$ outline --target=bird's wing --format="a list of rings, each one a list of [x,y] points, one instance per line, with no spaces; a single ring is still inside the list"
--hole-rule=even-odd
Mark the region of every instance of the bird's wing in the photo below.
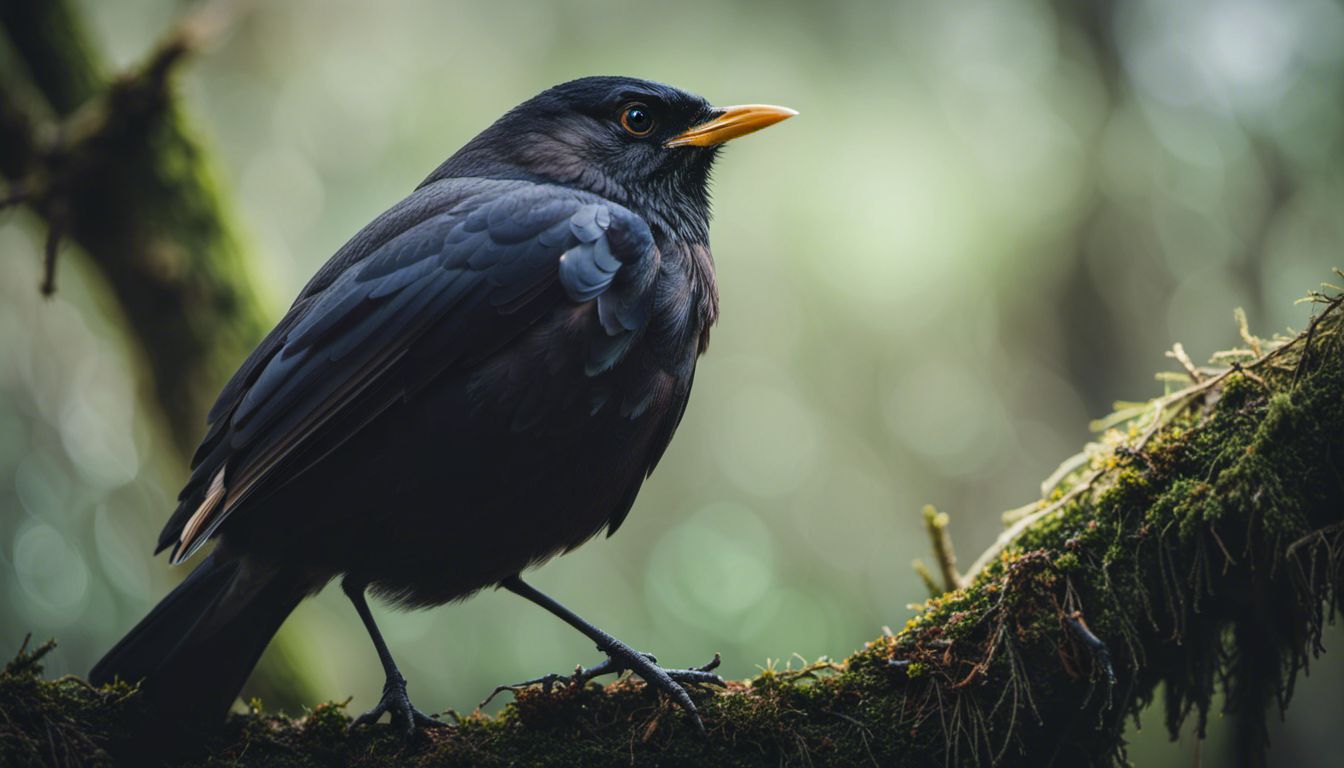
[[[180,499],[180,506],[160,536],[159,551],[173,545],[172,562],[184,561],[210,537],[226,517],[265,482],[281,462],[301,452],[311,437],[333,422],[353,431],[425,381],[403,380],[409,376],[429,377],[451,366],[496,351],[561,300],[594,306],[603,340],[591,346],[590,374],[617,363],[648,320],[660,256],[645,222],[630,211],[595,196],[570,189],[534,184],[456,179],[424,187],[355,238],[367,255],[341,250],[314,280],[225,388],[210,415],[211,426],[193,461],[193,474]],[[399,360],[432,329],[435,367],[415,366],[416,374],[393,373]]]

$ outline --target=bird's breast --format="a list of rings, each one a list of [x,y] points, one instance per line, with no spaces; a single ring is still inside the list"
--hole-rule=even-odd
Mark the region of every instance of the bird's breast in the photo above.
[[[707,302],[687,270],[662,264],[646,324],[627,338],[619,339],[602,326],[593,302],[561,301],[490,356],[447,370],[401,401],[271,502],[280,508],[312,510],[297,516],[286,536],[310,542],[303,551],[335,571],[360,571],[385,593],[411,605],[435,604],[460,597],[577,545],[624,518],[643,481],[668,444],[685,407],[706,324]],[[593,360],[607,360],[613,343],[622,345],[613,365],[594,369]],[[297,550],[272,532],[266,539],[289,553]],[[354,532],[339,538],[321,535],[334,527]]]

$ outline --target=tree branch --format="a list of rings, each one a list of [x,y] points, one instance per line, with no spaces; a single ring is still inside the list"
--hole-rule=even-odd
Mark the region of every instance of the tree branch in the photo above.
[[[172,440],[181,455],[189,456],[203,432],[202,417],[219,385],[270,325],[252,280],[255,273],[238,236],[233,213],[220,196],[213,167],[171,96],[170,72],[200,39],[199,25],[179,25],[136,71],[111,81],[65,0],[16,0],[0,4],[0,24],[46,104],[26,103],[13,77],[0,80],[0,172],[27,191],[24,202],[47,222],[51,232],[63,234],[82,248],[117,300],[148,366],[155,401],[163,410]],[[48,238],[47,259],[53,262],[55,238]]]
[[[421,734],[409,745],[382,725],[348,734],[344,705],[329,703],[298,719],[258,712],[233,717],[221,731],[173,757],[245,765],[622,765],[643,762],[665,765],[1111,765],[1123,762],[1122,727],[1163,687],[1172,734],[1193,714],[1200,735],[1216,688],[1253,723],[1263,722],[1266,701],[1285,706],[1296,674],[1320,646],[1322,627],[1344,593],[1344,298],[1316,296],[1322,307],[1306,334],[1262,343],[1268,351],[1160,399],[1102,438],[1106,448],[1061,480],[1032,521],[978,571],[967,586],[929,600],[900,633],[880,635],[839,665],[825,660],[795,668],[771,668],[720,693],[696,692],[709,736],[701,737],[682,711],[635,681],[522,689],[499,716],[450,714],[457,726]],[[120,685],[95,691],[77,679],[41,681],[36,658],[22,654],[0,677],[0,762],[61,761],[61,745],[79,743],[127,762],[145,759],[147,744],[162,748],[161,723],[140,721],[132,689]]]
[[[138,351],[152,392],[145,400],[164,417],[158,420],[185,467],[205,429],[204,417],[221,385],[271,325],[257,289],[256,268],[238,233],[234,213],[221,193],[208,154],[173,99],[172,76],[182,61],[220,35],[239,11],[240,2],[215,0],[200,5],[171,30],[138,67],[112,79],[67,0],[5,0],[0,3],[0,27],[27,72],[0,72],[0,173],[10,180],[8,202],[24,204],[47,224],[41,292],[49,295],[59,288],[57,254],[79,250],[104,284],[126,322],[128,338]],[[248,686],[274,701],[302,700],[307,684],[269,654]],[[272,645],[285,655],[289,636],[283,632]]]

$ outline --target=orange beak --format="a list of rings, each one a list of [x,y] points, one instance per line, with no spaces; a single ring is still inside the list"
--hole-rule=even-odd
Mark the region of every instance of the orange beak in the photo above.
[[[706,147],[717,145],[762,129],[798,114],[795,110],[784,107],[765,105],[740,105],[721,108],[713,119],[695,126],[668,140],[665,147],[689,146]]]

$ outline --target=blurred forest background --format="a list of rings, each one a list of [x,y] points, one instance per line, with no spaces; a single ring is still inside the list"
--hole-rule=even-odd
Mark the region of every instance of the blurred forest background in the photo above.
[[[686,421],[618,537],[596,541],[538,571],[534,582],[616,635],[674,665],[700,663],[720,650],[726,676],[747,676],[770,659],[842,657],[888,625],[899,627],[924,592],[909,563],[928,554],[918,509],[929,502],[948,512],[963,562],[970,562],[1000,531],[999,513],[1037,498],[1040,481],[1091,438],[1087,425],[1116,402],[1160,395],[1163,351],[1179,340],[1197,361],[1238,342],[1232,309],[1244,306],[1256,333],[1304,327],[1308,309],[1293,303],[1344,260],[1344,6],[1325,0],[777,3],[713,0],[653,4],[296,0],[258,4],[179,78],[181,103],[212,151],[227,196],[238,209],[264,304],[275,319],[311,273],[360,226],[408,192],[445,157],[510,106],[552,84],[586,74],[633,74],[672,83],[720,103],[771,102],[798,108],[801,118],[729,148],[717,169],[713,239],[724,309]],[[43,226],[29,212],[0,213],[0,649],[16,649],[26,632],[60,638],[50,671],[81,673],[182,574],[149,554],[184,475],[117,309],[95,273],[67,248],[53,300],[39,296]],[[553,617],[507,594],[487,593],[463,605],[409,614],[374,607],[422,709],[468,711],[495,685],[598,660],[590,644]],[[282,632],[285,678],[253,681],[272,706],[354,697],[352,712],[375,703],[383,677],[365,633],[338,589],[301,606]],[[1328,765],[1344,748],[1344,633],[1338,629],[1272,736],[1274,765]],[[138,62],[187,6],[171,0],[78,1],[99,47],[117,69]],[[1131,735],[1136,765],[1226,764],[1236,722],[1215,718],[1202,748],[1188,731],[1172,746],[1155,711]]]

